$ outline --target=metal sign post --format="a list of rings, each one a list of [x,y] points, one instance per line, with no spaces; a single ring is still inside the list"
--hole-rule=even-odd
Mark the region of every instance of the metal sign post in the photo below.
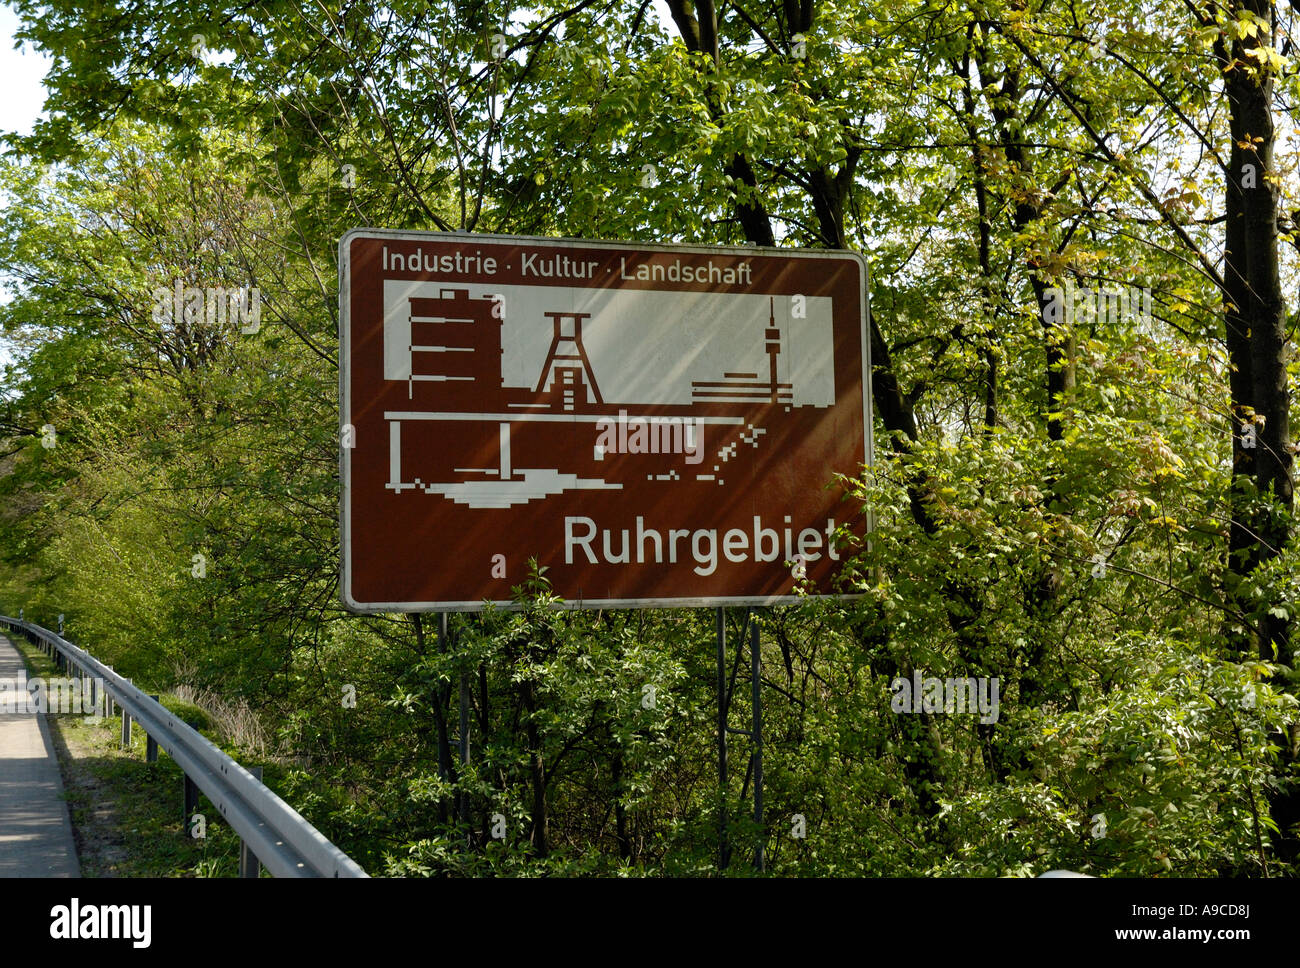
[[[751,740],[751,753],[744,785],[753,782],[753,814],[757,830],[757,836],[753,856],[753,867],[760,873],[765,870],[765,849],[762,756],[762,713],[760,633],[758,619],[747,608],[744,625],[738,639],[737,664],[728,683],[725,662],[726,640],[724,608],[717,608],[716,614],[717,676],[719,702],[717,732],[719,790],[719,870],[725,870],[730,864],[730,845],[728,831],[728,733],[744,736]],[[751,683],[751,728],[747,730],[733,728],[728,725],[728,713],[731,697],[734,693],[735,674],[739,667],[740,652],[747,637],[749,643]]]
[[[460,777],[463,781],[470,760],[469,714],[470,710],[469,691],[467,677],[462,658],[458,676],[459,708],[459,722],[458,726],[460,768]],[[466,823],[468,819],[468,795],[462,792],[457,797],[456,811],[458,823]],[[471,841],[467,830],[467,847]]]
[[[765,868],[763,813],[762,730],[761,670],[759,642],[759,626],[756,616],[750,629],[752,724],[752,734],[754,773],[754,817],[757,828],[757,840],[754,853],[754,867],[761,874]]]
[[[716,639],[718,711],[717,718],[719,833],[719,870],[725,870],[729,863],[729,849],[727,833],[728,812],[727,713],[730,697],[726,679],[725,656],[726,633],[725,626],[725,609],[720,607],[716,609]]]

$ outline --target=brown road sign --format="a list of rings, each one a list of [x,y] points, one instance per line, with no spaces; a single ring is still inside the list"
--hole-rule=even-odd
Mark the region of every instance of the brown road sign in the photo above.
[[[863,537],[863,515],[833,478],[859,475],[871,449],[864,261],[856,254],[832,251],[637,245],[605,242],[358,229],[340,242],[342,551],[342,597],[348,607],[363,611],[470,610],[508,601],[535,557],[570,606],[767,604],[795,599],[797,586],[816,594],[835,594],[837,572],[853,549],[830,540],[838,528]]]

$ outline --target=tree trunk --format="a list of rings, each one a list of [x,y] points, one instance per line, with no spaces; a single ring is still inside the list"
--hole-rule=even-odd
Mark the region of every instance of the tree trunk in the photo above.
[[[1232,367],[1232,414],[1253,418],[1253,435],[1234,427],[1234,509],[1229,545],[1234,582],[1229,590],[1240,611],[1250,615],[1260,612],[1248,590],[1260,567],[1279,555],[1290,541],[1287,519],[1293,500],[1285,306],[1280,286],[1278,244],[1278,182],[1273,160],[1275,133],[1272,115],[1273,78],[1266,61],[1251,56],[1272,46],[1277,36],[1274,6],[1265,0],[1246,0],[1229,5],[1229,16],[1247,10],[1267,23],[1271,29],[1215,46],[1224,75],[1233,148],[1226,177],[1225,325]],[[1274,840],[1280,859],[1291,864],[1300,856],[1300,781],[1298,777],[1295,728],[1273,738],[1281,748],[1278,783],[1270,795],[1273,818],[1280,829]],[[1260,659],[1289,662],[1289,618],[1264,611],[1250,630]],[[1250,634],[1237,642],[1249,648]],[[1278,687],[1289,687],[1281,678]]]

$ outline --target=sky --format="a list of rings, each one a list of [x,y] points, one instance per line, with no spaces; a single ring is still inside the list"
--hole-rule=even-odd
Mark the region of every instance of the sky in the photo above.
[[[50,65],[50,59],[29,49],[15,49],[13,37],[19,26],[19,19],[9,7],[0,6],[0,78],[4,83],[4,96],[0,98],[0,131],[23,133],[30,133],[36,119],[41,116],[45,94],[42,81]],[[671,20],[663,0],[654,0],[654,9],[658,13],[661,23],[670,24]],[[13,358],[2,338],[0,338],[0,372]],[[0,304],[9,298],[0,279]]]
[[[25,51],[15,50],[13,37],[18,28],[18,18],[8,7],[0,7],[0,38],[4,38],[0,50],[0,78],[4,78],[5,94],[0,100],[0,129],[25,133],[30,132],[33,123],[41,112],[44,100],[42,81],[50,63],[49,59],[32,51],[30,47]]]
[[[0,7],[0,77],[4,83],[4,96],[0,98],[0,129],[6,132],[29,133],[35,121],[41,114],[44,102],[42,82],[50,63],[49,59],[30,50],[15,50],[13,37],[18,28],[18,18],[8,7]],[[12,359],[2,340],[0,340],[0,371]],[[0,284],[0,302],[8,299]]]
[[[35,52],[29,46],[25,49],[15,49],[14,36],[19,26],[19,19],[9,7],[0,6],[0,78],[4,84],[4,95],[0,99],[0,132],[30,133],[34,123],[42,114],[45,94],[42,81],[50,65],[49,58]],[[654,7],[662,23],[670,24],[671,20],[663,0],[655,0]],[[13,356],[0,337],[0,373]],[[9,298],[0,279],[0,304]]]

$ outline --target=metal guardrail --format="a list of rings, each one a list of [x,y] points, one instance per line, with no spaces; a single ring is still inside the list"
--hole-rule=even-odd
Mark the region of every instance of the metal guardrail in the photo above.
[[[123,710],[124,736],[129,735],[129,720],[137,721],[149,736],[180,765],[187,779],[203,792],[262,865],[277,877],[368,877],[364,870],[252,774],[151,697],[85,651],[55,633],[25,621],[0,615],[0,625],[19,631],[86,677],[101,681],[107,696]]]

